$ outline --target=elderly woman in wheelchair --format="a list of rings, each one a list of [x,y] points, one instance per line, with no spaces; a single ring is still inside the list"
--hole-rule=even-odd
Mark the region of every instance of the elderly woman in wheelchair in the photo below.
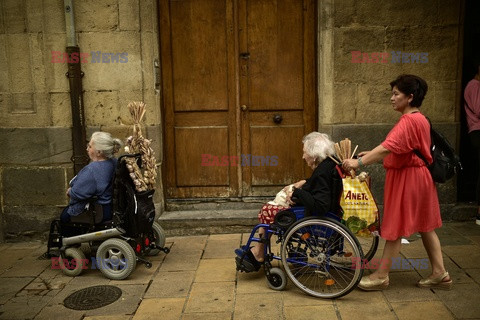
[[[80,171],[71,181],[67,194],[70,198],[69,204],[62,212],[59,220],[55,220],[51,223],[46,256],[52,259],[52,267],[56,266],[69,276],[77,276],[88,266],[91,250],[97,253],[91,260],[91,267],[99,269],[108,278],[116,280],[126,279],[135,268],[137,261],[143,262],[149,268],[152,264],[142,256],[158,254],[161,250],[168,254],[169,248],[165,248],[165,232],[155,220],[155,210],[153,199],[154,190],[137,192],[127,169],[126,158],[134,158],[138,166],[142,166],[140,154],[124,155],[117,160],[114,155],[122,145],[121,140],[112,138],[110,134],[105,132],[94,132],[88,144],[87,150],[91,162]]]
[[[117,160],[114,156],[119,150],[122,145],[121,140],[114,138],[108,132],[95,132],[88,143],[87,150],[91,162],[80,171],[69,183],[70,186],[67,191],[67,195],[69,198],[69,204],[63,211],[60,217],[61,222],[67,223],[71,221],[71,217],[80,215],[86,211],[85,209],[89,204],[90,200],[95,197],[96,203],[100,205],[103,212],[103,216],[102,220],[112,220],[112,194],[113,190],[112,183],[115,170],[117,164]]]
[[[286,283],[285,272],[293,283],[306,293],[317,297],[332,298],[343,296],[355,288],[363,273],[362,268],[352,268],[352,261],[363,258],[362,250],[355,236],[341,222],[342,211],[339,201],[342,190],[342,181],[334,161],[329,157],[335,154],[334,143],[326,134],[313,132],[303,137],[303,158],[313,170],[311,177],[297,182],[285,188],[286,200],[291,207],[283,205],[265,204],[259,214],[260,224],[254,227],[246,244],[240,248],[235,250],[237,270],[245,272],[256,272],[263,264],[269,287],[276,290],[284,290]],[[281,243],[280,255],[272,254],[271,236],[277,236],[277,243]],[[272,260],[280,260],[284,270],[272,267]]]

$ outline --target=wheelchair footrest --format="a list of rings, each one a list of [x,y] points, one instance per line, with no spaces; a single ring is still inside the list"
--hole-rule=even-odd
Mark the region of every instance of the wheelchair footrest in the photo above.
[[[253,254],[250,250],[251,249],[244,246],[241,247],[243,248],[237,249],[235,251],[236,255],[237,255],[235,259],[236,261],[237,270],[243,272],[255,272],[259,270],[261,266],[261,263],[256,260]]]
[[[259,270],[259,267],[256,266],[247,260],[239,257],[235,257],[236,265],[236,270],[239,271],[248,273],[251,272],[255,272]]]

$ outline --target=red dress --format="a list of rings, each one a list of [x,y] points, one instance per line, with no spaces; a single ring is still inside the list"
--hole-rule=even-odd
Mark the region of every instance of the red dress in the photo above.
[[[416,232],[428,232],[440,227],[442,224],[436,186],[425,164],[412,150],[418,149],[430,163],[432,159],[429,149],[430,143],[430,127],[428,121],[420,112],[402,115],[399,121],[389,133],[381,145],[392,152],[384,158],[383,164],[386,171],[384,194],[384,211],[383,220],[380,228],[382,237],[387,240],[395,240],[403,236],[408,236]]]

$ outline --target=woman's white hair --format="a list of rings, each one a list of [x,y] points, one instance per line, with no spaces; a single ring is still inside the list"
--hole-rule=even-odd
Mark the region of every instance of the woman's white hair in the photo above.
[[[122,146],[122,141],[116,138],[112,138],[111,134],[107,132],[94,132],[91,137],[91,142],[93,142],[95,149],[103,154],[107,158],[113,158],[115,153],[117,153]]]
[[[302,141],[303,142],[305,151],[307,154],[315,159],[317,164],[323,161],[329,156],[331,156],[335,154],[334,142],[330,138],[327,134],[316,132],[311,132],[304,137]]]

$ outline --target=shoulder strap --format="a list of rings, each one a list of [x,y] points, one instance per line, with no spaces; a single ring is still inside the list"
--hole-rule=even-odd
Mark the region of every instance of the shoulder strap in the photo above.
[[[425,157],[421,153],[418,149],[414,149],[413,151],[418,157],[424,161],[427,167],[430,165],[427,161]],[[425,116],[430,126],[430,130],[431,144],[433,144],[432,135],[432,125],[430,119],[426,116]]]
[[[420,152],[419,150],[415,149],[412,151],[421,159],[425,162],[426,166],[429,166],[429,164],[425,158]]]

